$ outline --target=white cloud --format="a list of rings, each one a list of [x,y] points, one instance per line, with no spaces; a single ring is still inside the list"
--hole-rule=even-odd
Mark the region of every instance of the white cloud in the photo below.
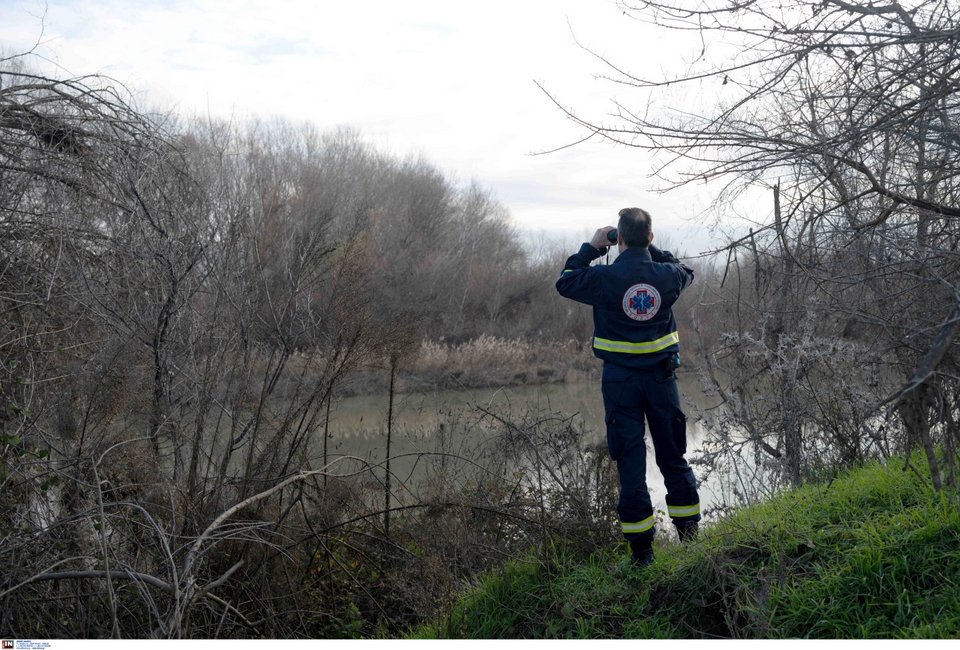
[[[636,71],[653,74],[676,58],[676,49],[648,27],[623,17],[613,3],[581,0],[490,0],[484,3],[367,1],[362,3],[297,1],[48,1],[42,53],[74,75],[100,72],[113,76],[143,94],[144,101],[212,115],[281,115],[326,127],[354,125],[372,141],[401,154],[420,153],[457,178],[476,178],[506,203],[519,227],[573,233],[594,228],[626,205],[644,205],[660,216],[663,229],[689,227],[679,216],[705,207],[705,197],[692,192],[675,197],[656,195],[644,152],[590,143],[545,156],[528,155],[575,141],[584,135],[533,83],[536,78],[563,103],[600,118],[611,109],[609,96],[625,97],[629,90],[595,80],[603,65],[575,45],[570,29],[586,44]],[[36,39],[44,3],[33,0],[0,0],[0,41],[10,48],[26,48]]]

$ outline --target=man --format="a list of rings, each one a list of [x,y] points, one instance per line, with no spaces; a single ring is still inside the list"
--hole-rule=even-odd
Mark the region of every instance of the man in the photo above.
[[[652,542],[655,534],[652,503],[646,485],[646,449],[644,439],[644,416],[649,425],[657,464],[666,482],[668,511],[683,543],[695,536],[701,512],[694,474],[684,458],[686,447],[686,418],[680,407],[674,360],[680,349],[677,327],[671,308],[683,290],[693,281],[693,271],[668,252],[653,247],[652,217],[639,207],[620,210],[617,231],[618,257],[612,265],[589,266],[607,251],[609,226],[598,229],[589,243],[568,259],[555,287],[562,296],[593,306],[595,334],[593,341],[594,355],[603,360],[602,388],[609,455],[617,464],[620,482],[618,513],[624,538],[629,542],[634,565],[643,566],[653,561]]]

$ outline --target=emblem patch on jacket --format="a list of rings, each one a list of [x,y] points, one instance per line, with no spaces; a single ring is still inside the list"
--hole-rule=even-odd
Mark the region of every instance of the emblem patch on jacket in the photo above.
[[[657,289],[648,284],[642,283],[631,286],[624,295],[622,306],[627,316],[634,320],[646,321],[652,318],[658,313],[661,303],[661,297]]]

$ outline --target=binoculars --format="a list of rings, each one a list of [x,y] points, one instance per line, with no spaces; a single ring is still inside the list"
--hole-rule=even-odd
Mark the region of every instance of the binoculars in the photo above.
[[[607,232],[606,236],[611,245],[615,245],[617,243],[617,239],[618,233],[616,228],[615,228]]]

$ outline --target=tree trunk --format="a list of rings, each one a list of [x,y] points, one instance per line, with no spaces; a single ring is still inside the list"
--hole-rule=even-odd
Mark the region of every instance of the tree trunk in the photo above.
[[[390,380],[389,385],[388,408],[386,449],[384,492],[384,533],[386,538],[390,539],[390,507],[391,473],[390,463],[391,451],[392,427],[393,405],[395,380],[398,358],[392,354],[390,361]]]

